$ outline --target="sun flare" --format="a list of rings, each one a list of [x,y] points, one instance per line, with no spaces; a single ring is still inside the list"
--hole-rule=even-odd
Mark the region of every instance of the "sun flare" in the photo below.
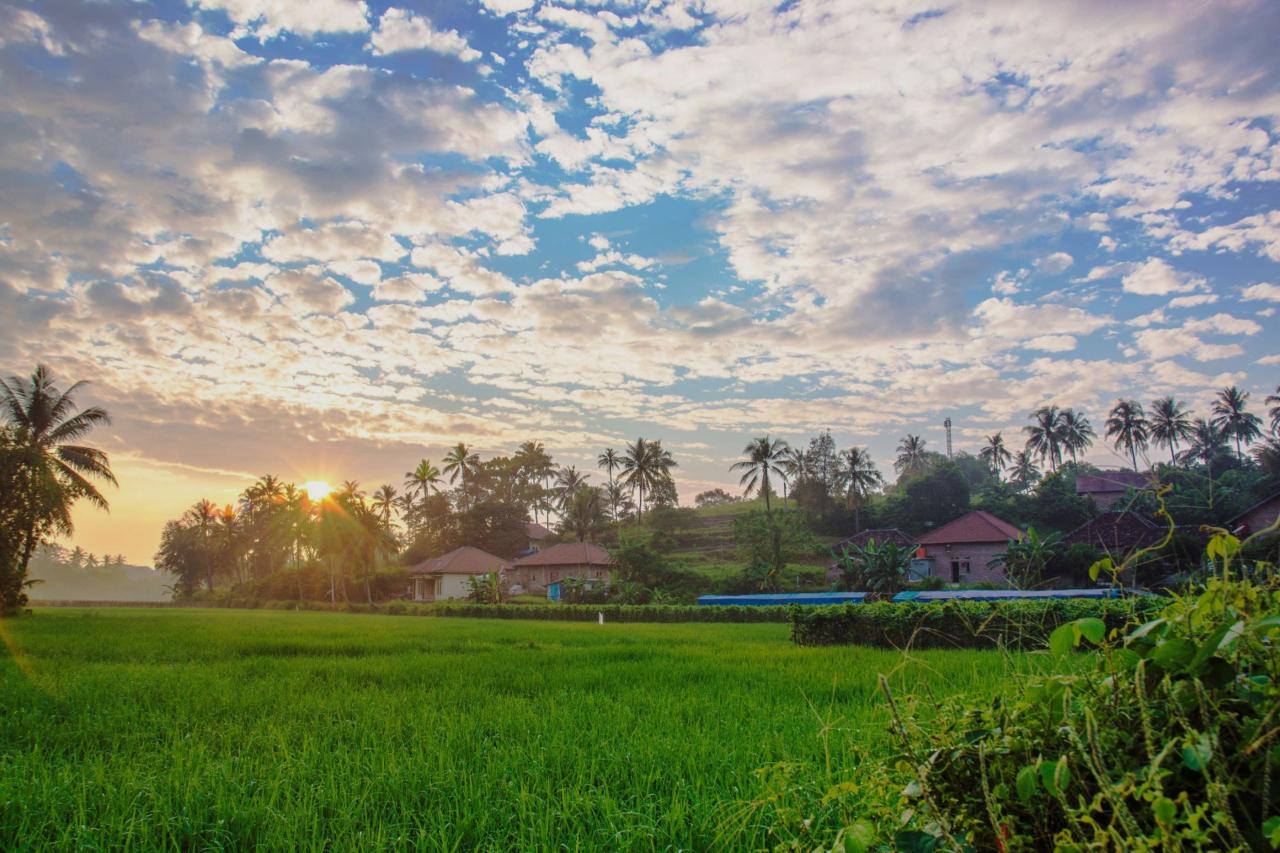
[[[322,481],[315,480],[306,482],[304,487],[309,497],[312,501],[318,501],[322,500],[330,494],[332,490],[328,483]]]

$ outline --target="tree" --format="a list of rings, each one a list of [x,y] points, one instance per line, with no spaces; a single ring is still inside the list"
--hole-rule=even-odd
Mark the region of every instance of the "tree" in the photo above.
[[[927,442],[919,436],[909,434],[901,439],[897,447],[898,455],[895,462],[895,471],[904,476],[918,476],[924,473],[926,466],[926,460],[925,449]]]
[[[993,435],[987,436],[986,443],[979,453],[979,457],[988,465],[994,476],[998,479],[1002,470],[1008,465],[1012,457],[1010,452],[1007,448],[1001,432],[997,432]]]
[[[642,438],[638,439],[624,451],[622,468],[623,474],[621,481],[639,493],[637,517],[643,517],[645,492],[653,490],[671,479],[670,469],[678,466],[670,452],[663,449],[659,440],[647,441]]]
[[[614,472],[622,467],[622,457],[612,448],[608,448],[596,458],[598,467],[606,469],[609,489],[607,494],[612,498],[616,496],[617,492],[614,488]],[[617,520],[617,503],[611,501],[612,518]]]
[[[843,549],[837,560],[837,566],[841,573],[841,588],[847,591],[864,591],[890,598],[901,589],[913,558],[913,550],[890,540],[879,545],[875,539],[870,539],[865,546],[854,546]]]
[[[1038,408],[1031,414],[1032,424],[1024,427],[1023,431],[1027,437],[1025,446],[1026,450],[1039,456],[1043,464],[1047,460],[1051,470],[1055,470],[1061,461],[1062,412],[1054,404]]]
[[[1096,434],[1087,417],[1078,413],[1072,408],[1067,408],[1062,410],[1060,417],[1060,443],[1067,449],[1071,456],[1072,462],[1076,462],[1078,453],[1086,451],[1092,444]]]
[[[376,489],[371,500],[371,507],[378,515],[384,529],[389,531],[392,529],[391,520],[394,511],[397,505],[397,491],[391,484],[383,484]]]
[[[1149,424],[1150,435],[1156,444],[1168,447],[1171,455],[1171,464],[1176,464],[1178,447],[1179,443],[1190,439],[1192,432],[1192,426],[1189,414],[1177,400],[1170,396],[1157,399],[1153,402]]]
[[[814,550],[816,546],[800,512],[785,509],[775,513],[752,511],[736,518],[733,525],[734,537],[739,552],[756,587],[764,591],[776,591],[787,564],[791,559]]]
[[[783,505],[786,506],[786,500],[788,485],[797,483],[806,477],[808,473],[808,461],[805,453],[801,449],[788,447],[783,453],[779,466],[783,473],[782,481],[783,489]]]
[[[1209,509],[1213,508],[1213,472],[1214,464],[1222,454],[1226,452],[1226,436],[1213,420],[1198,419],[1193,422],[1189,448],[1181,455],[1186,462],[1199,462],[1205,466],[1209,488]]]
[[[1016,453],[1013,460],[1010,479],[1019,489],[1024,491],[1034,485],[1040,478],[1040,471],[1035,465],[1030,451],[1024,450]]]
[[[756,491],[763,494],[766,506],[766,513],[771,515],[770,494],[770,474],[780,478],[785,478],[781,463],[788,446],[783,439],[770,439],[767,435],[752,440],[744,447],[743,454],[746,458],[730,466],[730,471],[743,471],[739,484],[744,486],[744,496]]]
[[[872,491],[884,485],[883,478],[872,460],[868,451],[862,448],[853,447],[844,452],[843,459],[847,489],[846,499],[848,507],[855,512],[855,532],[861,531],[860,512]]]
[[[1136,455],[1140,449],[1145,452],[1149,438],[1149,426],[1142,406],[1138,401],[1121,399],[1111,410],[1105,425],[1107,437],[1112,438],[1114,447],[1118,450],[1123,448],[1130,454],[1134,472],[1138,471]]]
[[[468,480],[480,463],[478,455],[473,453],[464,443],[460,442],[449,451],[444,458],[443,473],[448,474],[450,484],[458,482],[462,497],[460,501],[465,508],[467,504],[466,491]]]
[[[699,508],[731,504],[737,502],[738,498],[730,494],[723,489],[719,488],[715,488],[697,494],[694,499],[694,505]]]
[[[1271,407],[1269,411],[1270,425],[1270,429],[1273,435],[1280,436],[1280,385],[1276,385],[1276,394],[1269,395],[1264,402]]]
[[[11,490],[3,498],[11,507],[0,511],[2,515],[12,517],[13,558],[0,563],[0,613],[25,604],[25,587],[30,559],[37,545],[56,533],[72,533],[71,508],[81,498],[106,511],[109,505],[94,483],[95,478],[116,485],[106,452],[76,443],[96,427],[110,423],[108,412],[97,406],[76,410],[75,396],[87,383],[77,381],[65,391],[58,390],[47,367],[38,365],[28,380],[18,377],[0,381],[0,406],[10,428],[4,450]]]
[[[556,499],[560,512],[564,512],[569,502],[579,487],[585,484],[587,475],[582,474],[573,466],[567,466],[559,469],[556,475]]]
[[[405,474],[404,486],[407,498],[417,493],[425,501],[428,495],[439,490],[439,485],[442,481],[440,470],[427,459],[423,458],[413,470]]]
[[[1041,537],[1033,527],[1029,527],[1025,536],[1018,540],[1009,540],[1005,551],[997,555],[987,564],[991,567],[1003,566],[1006,577],[1016,589],[1029,589],[1039,584],[1044,576],[1045,568],[1056,556],[1060,548],[1060,538],[1056,533]]]
[[[1220,390],[1212,406],[1213,420],[1215,425],[1227,439],[1234,439],[1237,459],[1243,461],[1242,441],[1245,446],[1261,436],[1261,418],[1245,410],[1250,393],[1239,391],[1236,385]]]
[[[504,596],[503,581],[500,572],[494,571],[472,576],[467,580],[468,594],[468,599],[474,602],[485,604],[500,604]]]
[[[572,535],[577,541],[594,541],[597,536],[605,530],[607,523],[604,512],[604,499],[601,489],[580,483],[570,495],[566,498],[558,528],[562,534]]]
[[[1251,454],[1262,471],[1269,477],[1280,477],[1280,440],[1273,438],[1268,438],[1258,444],[1252,449]]]

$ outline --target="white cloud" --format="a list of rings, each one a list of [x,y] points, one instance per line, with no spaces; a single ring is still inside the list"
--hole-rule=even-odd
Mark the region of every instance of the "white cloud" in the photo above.
[[[1168,307],[1172,309],[1196,307],[1216,303],[1219,298],[1217,294],[1209,293],[1186,296],[1175,297],[1169,301]]]
[[[226,12],[232,21],[261,38],[271,38],[286,30],[308,37],[323,32],[362,32],[368,29],[366,4],[360,0],[193,0],[195,4],[207,9],[219,9]]]
[[[1272,283],[1258,283],[1244,288],[1242,292],[1242,299],[1250,301],[1263,301],[1280,302],[1280,286]]]
[[[474,62],[482,56],[481,52],[472,48],[463,37],[455,31],[441,31],[434,29],[429,18],[401,8],[389,8],[379,19],[378,26],[370,38],[370,48],[375,55],[388,55],[406,51],[425,50],[455,56],[465,62]]]
[[[1074,258],[1069,254],[1065,252],[1055,252],[1046,257],[1039,260],[1036,263],[1037,268],[1048,274],[1053,275],[1064,272],[1074,263]]]
[[[1161,258],[1151,258],[1125,274],[1122,280],[1123,291],[1140,295],[1164,295],[1198,290],[1206,287],[1205,279],[1175,269]]]

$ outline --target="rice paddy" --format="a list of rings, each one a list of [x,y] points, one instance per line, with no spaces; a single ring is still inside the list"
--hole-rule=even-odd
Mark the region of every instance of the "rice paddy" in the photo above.
[[[830,743],[833,776],[853,776],[858,757],[892,752],[876,675],[886,672],[903,693],[990,693],[1028,659],[975,651],[936,651],[912,656],[861,648],[795,648],[784,624],[609,625],[225,610],[48,609],[0,625],[0,849],[44,848],[491,849],[750,849],[770,843],[765,820],[725,821],[760,793],[757,769],[783,761],[817,769],[826,760],[819,718],[837,722]]]

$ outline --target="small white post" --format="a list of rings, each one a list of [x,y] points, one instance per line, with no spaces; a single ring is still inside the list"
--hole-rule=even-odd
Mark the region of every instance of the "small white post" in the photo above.
[[[603,612],[598,612],[598,625],[604,625],[604,617]]]

